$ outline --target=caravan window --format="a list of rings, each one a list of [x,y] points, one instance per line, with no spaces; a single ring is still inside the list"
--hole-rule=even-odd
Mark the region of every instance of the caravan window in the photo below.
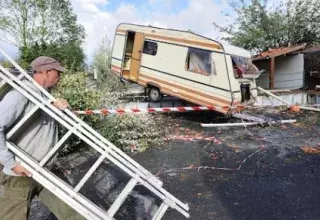
[[[232,57],[232,61],[234,72],[235,78],[242,78],[246,75],[258,75],[259,73],[259,71],[257,67],[252,63],[251,59],[243,57],[233,56]]]
[[[208,76],[215,72],[214,69],[214,64],[212,61],[211,51],[209,51],[193,48],[189,48],[186,63],[186,69],[189,71],[197,73]]]
[[[157,53],[158,48],[158,44],[155,42],[149,41],[145,41],[144,44],[143,53],[155,56]]]

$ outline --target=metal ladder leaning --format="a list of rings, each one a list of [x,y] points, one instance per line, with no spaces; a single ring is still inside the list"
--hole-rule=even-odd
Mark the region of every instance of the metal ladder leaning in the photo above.
[[[4,51],[0,49],[0,53],[21,73],[18,77],[12,74],[0,65],[0,78],[4,81],[0,83],[0,99],[8,91],[7,87],[10,86],[15,89],[23,95],[36,106],[23,118],[6,134],[7,140],[14,135],[19,129],[36,111],[40,109],[45,112],[66,128],[69,130],[58,142],[46,156],[39,162],[32,158],[12,143],[7,141],[7,146],[16,156],[18,161],[27,169],[32,173],[33,178],[74,209],[86,218],[91,220],[112,219],[131,192],[137,184],[142,185],[163,201],[153,217],[153,220],[161,219],[169,208],[175,209],[187,218],[189,218],[188,205],[179,200],[162,187],[164,183],[111,143],[69,110],[60,111],[51,104],[55,99],[52,95],[45,90],[39,85],[13,60]],[[95,150],[100,153],[100,157],[82,178],[80,182],[74,188],[67,184],[57,177],[44,167],[49,160],[53,157],[72,134],[76,135]],[[102,209],[78,192],[84,185],[103,161],[108,159],[131,178],[113,203],[107,211]],[[30,81],[44,94],[46,98],[44,98],[25,85],[22,79]]]

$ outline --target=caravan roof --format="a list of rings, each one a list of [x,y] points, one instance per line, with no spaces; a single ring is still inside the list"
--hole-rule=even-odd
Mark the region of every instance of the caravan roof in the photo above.
[[[251,58],[251,53],[249,51],[239,47],[228,44],[225,44],[224,42],[223,46],[225,50],[225,53],[232,55],[238,56],[242,57]]]
[[[201,35],[188,31],[161,28],[157,27],[140,25],[124,23],[121,23],[117,28],[116,34],[123,34],[128,31],[132,31],[141,32],[145,34],[146,38],[152,40],[168,42],[172,44],[176,44],[190,46],[195,46],[200,47],[204,49],[215,50],[213,51],[223,52],[223,48],[227,54],[249,58],[251,57],[250,52],[241,48],[227,44],[223,44],[219,42]]]

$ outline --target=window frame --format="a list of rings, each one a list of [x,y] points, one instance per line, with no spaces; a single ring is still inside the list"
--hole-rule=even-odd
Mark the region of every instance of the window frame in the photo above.
[[[192,73],[198,74],[204,76],[210,77],[210,76],[218,74],[216,72],[216,68],[215,63],[212,57],[212,55],[213,51],[208,50],[194,47],[188,47],[188,49],[185,62],[185,70]],[[210,66],[211,64],[210,73],[208,74],[204,74],[200,72],[196,72],[189,69],[188,67],[190,63],[190,49],[192,50],[196,50],[209,53],[211,57],[210,56],[211,61]],[[214,70],[213,68],[212,70],[212,65],[214,65]],[[213,70],[213,72],[211,71]]]
[[[143,48],[142,49],[142,53],[145,54],[153,56],[156,56],[158,52],[158,42],[153,41],[149,40],[144,40]],[[156,49],[155,54],[152,54],[145,52],[145,47],[146,43],[151,43],[156,45]]]

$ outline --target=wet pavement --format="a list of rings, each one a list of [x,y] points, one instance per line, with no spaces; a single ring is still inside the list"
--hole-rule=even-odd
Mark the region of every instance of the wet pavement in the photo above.
[[[277,118],[297,118],[299,122],[295,125],[286,125],[267,127],[263,128],[258,126],[245,128],[200,128],[199,121],[206,122],[212,121],[209,114],[196,115],[190,114],[183,118],[176,117],[169,121],[170,133],[178,137],[216,137],[222,144],[201,140],[186,141],[180,140],[171,140],[166,146],[155,148],[136,156],[135,159],[154,173],[159,173],[166,189],[180,199],[190,204],[191,219],[214,219],[218,220],[231,219],[287,220],[296,219],[320,219],[320,155],[310,155],[301,150],[301,147],[306,146],[316,147],[320,145],[320,130],[318,113],[305,112],[305,114],[272,114]],[[185,219],[180,215],[172,210],[164,219]],[[179,170],[175,168],[183,168],[187,170]]]
[[[200,122],[236,122],[235,118],[228,120],[211,112],[205,113],[190,113],[171,115],[167,115],[164,123],[167,134],[165,145],[155,146],[145,152],[131,155],[139,163],[163,180],[164,188],[181,200],[189,204],[190,208],[191,219],[245,220],[280,220],[303,219],[313,220],[320,219],[320,154],[312,154],[304,152],[301,148],[305,146],[314,147],[320,147],[320,117],[318,113],[304,112],[297,114],[276,111],[268,113],[273,117],[279,119],[299,119],[297,124],[265,127],[260,126],[231,128],[200,128]],[[126,176],[119,175],[111,164],[105,163],[90,180],[89,184],[81,191],[102,207],[108,208],[128,179]],[[140,187],[136,187],[131,197],[121,209],[117,219],[150,219],[159,201]],[[67,159],[62,159],[58,162],[59,166],[64,168],[68,167],[69,173],[65,173],[70,183],[75,184],[93,163],[96,156],[90,154],[83,157],[78,155]],[[33,204],[30,220],[47,219],[55,219],[39,201],[35,200]],[[176,211],[170,209],[162,219],[173,220],[186,219]]]

